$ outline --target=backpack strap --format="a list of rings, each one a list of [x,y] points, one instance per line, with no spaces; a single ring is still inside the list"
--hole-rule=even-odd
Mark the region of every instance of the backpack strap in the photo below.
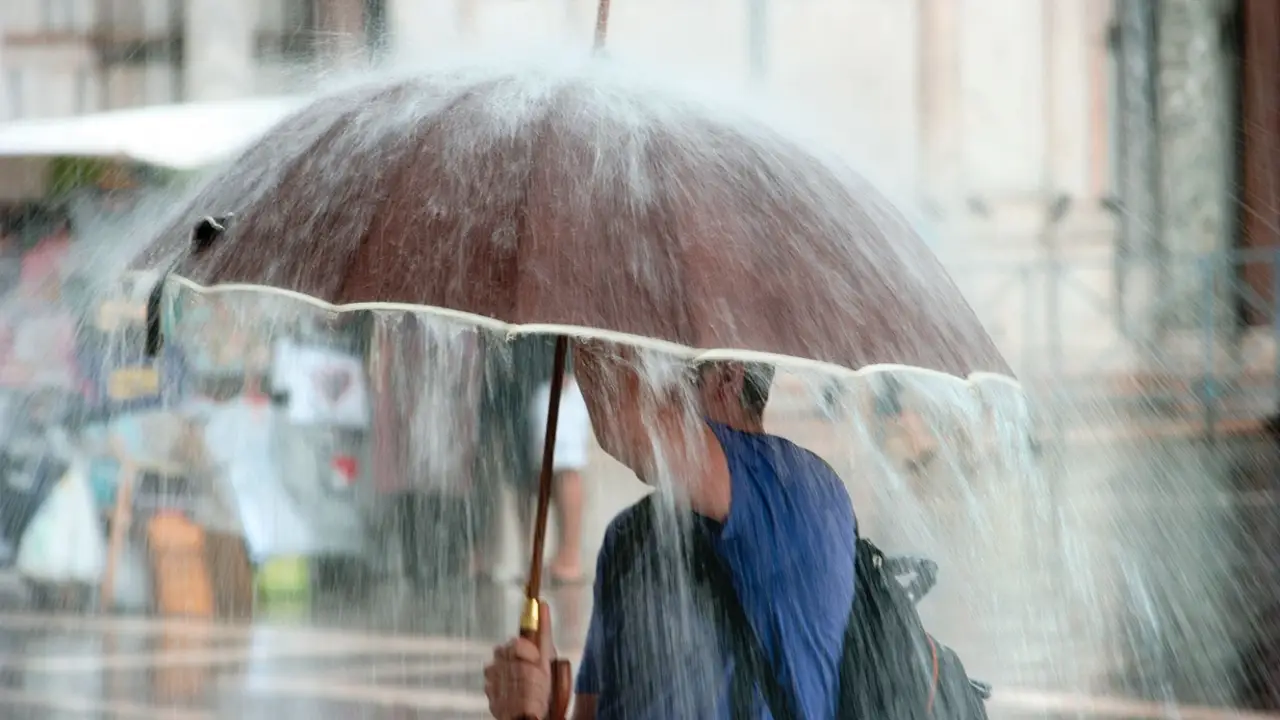
[[[720,637],[728,643],[735,661],[731,694],[735,717],[748,717],[754,698],[753,688],[759,688],[774,720],[800,720],[799,707],[792,688],[784,687],[775,668],[771,666],[758,635],[747,616],[732,582],[732,577],[729,570],[704,533],[695,529],[692,540],[695,577],[711,594]]]

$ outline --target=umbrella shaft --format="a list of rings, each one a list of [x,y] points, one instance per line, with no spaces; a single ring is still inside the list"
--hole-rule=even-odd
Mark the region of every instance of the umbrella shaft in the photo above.
[[[538,598],[540,590],[542,563],[552,486],[554,462],[554,454],[560,405],[560,398],[563,386],[568,347],[568,337],[560,336],[556,341],[541,469],[539,479],[537,509],[534,525],[531,562],[525,596],[530,599]]]

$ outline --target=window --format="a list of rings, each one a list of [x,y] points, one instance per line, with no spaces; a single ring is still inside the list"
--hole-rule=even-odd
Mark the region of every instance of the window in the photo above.
[[[257,52],[259,57],[307,61],[312,60],[337,38],[363,37],[368,49],[375,53],[385,47],[388,33],[388,0],[262,0],[258,12],[258,29]]]

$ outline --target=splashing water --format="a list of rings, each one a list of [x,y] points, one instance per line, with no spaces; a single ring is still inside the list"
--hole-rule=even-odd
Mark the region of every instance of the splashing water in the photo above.
[[[259,625],[280,625],[275,597],[244,584],[252,564],[260,582],[281,558],[310,556],[312,573],[303,625],[449,637],[383,653],[383,664],[410,666],[411,652],[446,663],[462,656],[459,670],[422,675],[420,683],[459,693],[440,713],[483,711],[476,641],[496,641],[514,633],[520,590],[504,576],[522,572],[526,541],[504,516],[508,505],[528,502],[536,451],[528,440],[528,398],[549,371],[534,339],[434,312],[392,308],[337,311],[295,298],[240,289],[206,293],[171,279],[164,314],[167,344],[153,410],[196,437],[194,453],[136,426],[137,405],[103,396],[70,428],[79,438],[85,422],[117,442],[79,444],[82,455],[115,459],[116,494],[101,503],[110,512],[127,476],[152,503],[183,509],[212,536],[244,548],[209,563],[216,615],[252,614]],[[844,479],[862,533],[889,551],[928,555],[942,566],[941,584],[920,606],[928,628],[963,656],[971,674],[998,686],[993,709],[1036,714],[1069,697],[1120,692],[1155,700],[1230,704],[1237,637],[1257,613],[1232,574],[1234,507],[1155,509],[1122,494],[1128,478],[1186,478],[1200,500],[1229,472],[1187,448],[1142,465],[1117,449],[1079,455],[1034,450],[1035,425],[1019,388],[1000,379],[962,379],[900,367],[855,374],[829,365],[780,362],[765,426],[823,457]],[[234,210],[261,236],[275,239],[261,277],[277,285],[331,291],[346,278],[342,257],[317,254],[318,238],[337,238],[346,251],[385,228],[387,212],[410,218],[458,214],[438,198],[420,197],[415,208],[395,208],[390,177],[361,188],[340,170],[356,158],[394,165],[413,148],[394,139],[460,98],[444,90],[359,111],[388,92],[379,86],[320,101],[320,110],[278,132],[167,215],[147,259],[162,270],[175,258],[195,215]],[[516,74],[452,127],[458,155],[437,160],[459,186],[450,202],[495,188],[493,174],[529,172],[527,167],[469,168],[477,147],[497,146],[536,131],[552,97],[571,81],[585,101],[573,123],[596,151],[580,184],[546,201],[580,208],[598,185],[621,197],[624,211],[648,207],[666,194],[641,160],[645,137],[685,122],[684,99],[635,103],[611,75],[536,69]],[[688,479],[677,470],[699,447],[668,443],[672,430],[657,418],[659,403],[677,398],[684,439],[703,423],[689,355],[670,348],[601,345],[639,384],[597,387],[610,402],[641,407],[654,465],[646,478],[664,500],[656,528],[663,558],[680,553]],[[703,717],[719,679],[713,643],[686,577],[670,563],[645,567],[627,618],[637,633],[660,640],[628,659],[638,667],[661,667],[673,716]],[[92,290],[77,315],[81,346],[92,330],[107,337],[80,361],[103,395],[122,366],[138,362],[139,314],[113,325],[94,319],[129,253],[117,247],[76,259]],[[761,156],[769,205],[838,203],[851,188],[867,197],[861,222],[890,235],[910,228],[864,184],[842,172],[834,189]],[[588,501],[582,562],[589,569],[609,518],[649,490],[594,445],[584,476]],[[583,645],[593,592],[573,584],[550,590],[560,652],[573,658]],[[639,242],[616,257],[654,295],[669,287],[665,262]],[[858,257],[906,278],[935,262],[907,247],[894,257]],[[856,289],[816,261],[814,276],[791,279],[854,298]],[[680,150],[736,169],[733,145],[698,146],[694,133]],[[517,244],[518,217],[482,230],[488,242]],[[783,219],[751,218],[773,223],[779,256],[801,252]],[[152,515],[139,510],[121,548],[143,546]],[[804,594],[826,593],[824,558],[813,557]],[[710,112],[754,136],[770,132],[712,103]],[[481,70],[456,71],[439,89],[471,87]],[[353,663],[344,669],[349,680],[377,683],[376,671]],[[464,245],[479,230],[465,226],[435,240]],[[1175,716],[1158,705],[1124,709],[1129,717]],[[607,447],[611,434],[636,431],[607,421],[594,428]],[[715,231],[731,241],[743,221],[727,216]],[[473,566],[498,568],[499,583],[481,580]],[[134,291],[123,300],[136,309],[145,298]],[[798,317],[796,323],[825,328],[818,319]],[[1180,497],[1162,486],[1155,500]],[[332,135],[335,117],[353,117]],[[449,283],[479,282],[458,274]]]

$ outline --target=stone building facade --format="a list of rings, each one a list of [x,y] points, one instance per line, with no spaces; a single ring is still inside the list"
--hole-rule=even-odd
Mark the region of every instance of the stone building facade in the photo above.
[[[5,0],[0,6],[0,120],[52,117],[139,106],[197,100],[223,100],[296,89],[308,70],[329,65],[327,59],[352,52],[351,42],[363,43],[365,10],[383,4],[377,0]]]
[[[701,74],[726,84],[757,82],[825,135],[919,219],[1014,363],[1029,371],[1062,372],[1140,365],[1144,344],[1168,327],[1187,327],[1203,294],[1202,273],[1196,263],[1150,261],[1228,247],[1232,237],[1234,97],[1227,89],[1236,67],[1223,43],[1223,20],[1240,0],[613,0],[609,44],[615,55],[640,57],[675,74]],[[7,0],[0,5],[0,118],[52,116],[183,100],[217,100],[307,88],[319,70],[365,64],[374,50],[403,66],[475,46],[549,45],[587,50],[596,9],[590,0]],[[1110,210],[1116,195],[1124,212]]]
[[[1203,324],[1208,302],[1217,305],[1216,322],[1224,333],[1234,324],[1231,308],[1231,285],[1220,281],[1205,287],[1214,275],[1230,273],[1233,268],[1225,253],[1235,246],[1234,228],[1236,207],[1234,142],[1236,121],[1232,86],[1237,71],[1234,45],[1226,30],[1233,4],[1225,0],[1162,0],[1156,23],[1156,43],[1158,103],[1157,108],[1158,133],[1161,164],[1159,234],[1164,251],[1173,261],[1164,282],[1165,292],[1157,319],[1159,330]],[[1220,259],[1198,263],[1178,262],[1179,257],[1212,255]]]
[[[1274,341],[1267,332],[1248,337],[1247,325],[1271,325],[1271,260],[1257,250],[1276,244],[1277,238],[1248,232],[1249,219],[1266,207],[1249,207],[1242,184],[1252,152],[1245,145],[1264,122],[1248,114],[1249,95],[1263,89],[1249,80],[1257,49],[1280,42],[1280,28],[1258,26],[1263,14],[1248,0],[1118,0],[1116,51],[1125,69],[1123,90],[1116,102],[1128,137],[1119,159],[1124,183],[1118,186],[1126,218],[1117,243],[1122,262],[1117,267],[1128,326],[1154,366],[1177,364],[1167,351],[1193,344],[1198,366],[1210,361],[1226,374],[1273,363]],[[1273,76],[1263,101],[1273,107],[1280,84]],[[1276,206],[1275,193],[1263,205]]]

